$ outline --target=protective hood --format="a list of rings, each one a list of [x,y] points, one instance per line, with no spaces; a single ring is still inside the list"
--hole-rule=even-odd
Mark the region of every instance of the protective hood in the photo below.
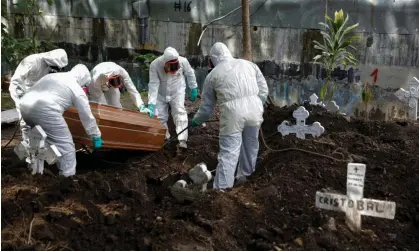
[[[48,66],[55,66],[60,68],[64,68],[68,63],[68,59],[66,51],[62,49],[58,49],[43,53],[40,54],[43,59]]]
[[[214,66],[216,66],[221,62],[225,60],[228,60],[233,58],[230,51],[229,50],[225,44],[220,42],[218,42],[214,44],[210,51],[210,57],[212,62]]]
[[[82,87],[84,87],[88,85],[92,80],[90,73],[88,69],[85,65],[82,64],[78,64],[71,69],[70,73],[75,77],[78,84]]]
[[[171,47],[169,47],[164,50],[163,58],[164,62],[168,62],[169,61],[178,59],[179,55],[180,54],[176,51],[177,50]]]

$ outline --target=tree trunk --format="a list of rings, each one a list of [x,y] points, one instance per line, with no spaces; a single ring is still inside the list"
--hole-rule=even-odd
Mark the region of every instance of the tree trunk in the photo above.
[[[247,60],[252,60],[251,49],[250,28],[250,22],[249,5],[249,1],[247,0],[242,0],[242,19],[243,39],[243,58]]]

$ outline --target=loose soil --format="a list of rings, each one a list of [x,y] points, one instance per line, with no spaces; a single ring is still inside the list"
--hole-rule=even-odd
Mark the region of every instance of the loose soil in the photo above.
[[[367,166],[364,196],[368,198],[393,201],[397,204],[395,220],[367,217],[362,217],[363,232],[354,235],[346,226],[343,213],[315,208],[315,194],[319,189],[346,194],[346,163],[297,151],[279,152],[270,151],[261,143],[256,171],[246,184],[223,192],[210,190],[196,202],[177,203],[170,194],[169,187],[186,172],[199,162],[205,162],[210,170],[215,169],[217,162],[219,123],[208,123],[206,127],[191,129],[187,152],[177,153],[175,142],[168,144],[164,150],[154,154],[129,151],[104,150],[93,156],[81,151],[77,153],[78,163],[76,176],[69,178],[58,177],[56,166],[48,166],[44,175],[31,175],[13,153],[12,148],[2,149],[1,192],[2,250],[355,250],[419,250],[419,125],[408,122],[381,122],[350,119],[325,112],[323,108],[305,106],[312,113],[307,122],[319,121],[327,131],[317,139],[298,140],[294,135],[283,137],[277,133],[277,126],[284,120],[292,120],[292,113],[296,106],[266,110],[263,131],[267,144],[273,149],[300,148],[340,159],[351,157],[357,162],[364,162]],[[9,136],[15,131],[13,127],[2,127],[2,138]],[[336,225],[327,225],[333,219]],[[197,108],[189,104],[192,112]]]

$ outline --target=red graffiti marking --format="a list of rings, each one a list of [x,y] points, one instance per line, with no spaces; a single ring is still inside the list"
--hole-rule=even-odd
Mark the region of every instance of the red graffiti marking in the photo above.
[[[372,78],[373,76],[373,84],[372,82],[373,86],[376,82],[378,78],[378,69],[376,68],[370,75]]]

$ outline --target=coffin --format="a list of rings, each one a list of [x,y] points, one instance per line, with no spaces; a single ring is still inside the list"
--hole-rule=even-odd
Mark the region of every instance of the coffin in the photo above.
[[[146,114],[135,111],[118,108],[111,106],[90,102],[91,111],[96,119],[97,123],[102,135],[102,140],[104,141],[103,148],[123,149],[140,150],[155,151],[163,147],[166,132],[166,128],[155,118],[151,118]],[[86,133],[84,128],[80,120],[76,108],[72,107],[63,114],[72,135],[74,143],[83,145],[92,146],[92,140]]]

